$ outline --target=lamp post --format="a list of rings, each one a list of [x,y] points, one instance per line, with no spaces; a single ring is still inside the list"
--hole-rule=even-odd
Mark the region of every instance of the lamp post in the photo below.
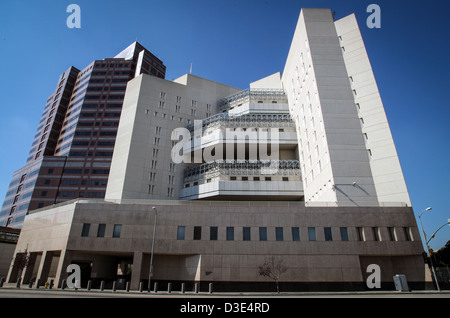
[[[421,212],[419,216],[418,216],[422,231],[425,241],[426,246],[430,261],[431,268],[431,272],[435,281],[437,289],[440,293],[440,288],[438,282],[435,271],[434,266],[431,255],[431,250],[428,244],[429,240],[427,240],[427,237],[422,224],[421,217],[421,216],[423,213],[432,209],[433,208],[429,207],[428,208]],[[432,237],[433,238],[436,232],[435,232]]]
[[[450,219],[448,222],[442,225],[433,233],[431,237],[427,242],[427,244],[434,238],[437,232],[445,226],[448,225],[450,225]]]
[[[150,266],[149,273],[148,292],[152,291],[151,290],[151,278],[153,274],[153,262],[154,252],[155,236],[156,232],[157,216],[157,211],[156,207],[153,206],[152,209],[155,212],[154,219],[153,235],[151,253]]]

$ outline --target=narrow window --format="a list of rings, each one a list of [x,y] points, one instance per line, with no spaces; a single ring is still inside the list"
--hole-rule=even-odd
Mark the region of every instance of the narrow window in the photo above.
[[[308,227],[308,235],[309,241],[316,241],[316,232],[314,227]]]
[[[194,230],[193,237],[194,240],[201,240],[201,227],[199,226],[194,226]]]
[[[332,238],[332,232],[331,227],[325,227],[324,230],[325,241],[330,241],[334,240]]]
[[[283,228],[281,227],[276,227],[275,230],[276,237],[276,241],[283,241]]]
[[[340,228],[341,240],[344,241],[349,241],[348,234],[348,232],[347,227],[342,227]]]
[[[218,227],[210,227],[210,240],[217,240],[218,238]]]
[[[397,241],[396,233],[395,232],[395,228],[393,227],[388,227],[389,236],[391,241]]]
[[[373,234],[374,238],[374,241],[380,241],[379,228],[377,227],[372,227]]]
[[[365,238],[364,231],[363,227],[357,227],[358,241],[365,241]]]
[[[292,240],[295,241],[300,241],[300,236],[299,227],[292,227]]]
[[[185,238],[185,226],[178,226],[177,231],[177,240],[184,240]]]
[[[251,239],[251,228],[249,227],[243,227],[243,240],[246,241],[250,241]]]
[[[267,228],[265,227],[260,227],[259,230],[259,235],[260,241],[267,241]]]
[[[120,238],[122,226],[121,224],[115,224],[113,230],[113,238]]]
[[[89,235],[90,228],[90,224],[86,223],[84,223],[82,229],[82,231],[81,236],[84,237],[88,237]]]
[[[99,224],[98,227],[97,233],[97,237],[104,237],[105,235],[106,224]]]
[[[227,227],[226,232],[226,240],[229,241],[233,241],[234,239],[234,227]]]
[[[411,228],[409,227],[405,227],[403,228],[404,230],[406,241],[413,241],[411,232]]]

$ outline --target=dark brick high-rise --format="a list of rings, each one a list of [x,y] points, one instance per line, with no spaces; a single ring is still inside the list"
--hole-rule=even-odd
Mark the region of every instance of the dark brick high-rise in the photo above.
[[[127,82],[142,73],[164,78],[166,69],[162,61],[156,57],[137,42],[135,42],[113,58],[94,61],[81,71],[72,66],[60,76],[55,92],[48,98],[25,165],[14,173],[2,207],[0,211],[0,226],[20,228],[26,215],[29,211],[76,198],[104,198],[114,146]]]

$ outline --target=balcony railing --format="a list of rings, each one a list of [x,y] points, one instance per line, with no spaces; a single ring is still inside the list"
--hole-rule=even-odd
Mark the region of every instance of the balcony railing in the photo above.
[[[300,162],[297,160],[220,160],[214,162],[188,168],[184,172],[184,183],[186,184],[192,182],[201,182],[209,179],[213,180],[225,176],[275,176],[292,176],[301,177]]]
[[[219,104],[219,110],[224,111],[229,109],[240,104],[253,101],[266,101],[270,102],[275,101],[285,103],[287,103],[287,98],[284,89],[254,89],[248,89],[237,93],[227,97],[221,100]]]
[[[272,128],[295,127],[295,125],[290,114],[247,114],[239,116],[231,116],[227,113],[219,113],[219,114],[206,118],[201,121],[202,133],[208,128],[228,128],[243,127],[247,128],[252,127],[265,128],[263,127]],[[200,126],[199,122],[187,126],[187,129],[193,132],[196,128]]]

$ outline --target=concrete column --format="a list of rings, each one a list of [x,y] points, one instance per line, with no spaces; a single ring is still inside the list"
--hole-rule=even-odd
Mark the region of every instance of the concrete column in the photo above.
[[[54,283],[56,288],[59,288],[62,284],[62,280],[67,279],[68,275],[67,270],[68,264],[69,266],[72,260],[72,254],[71,252],[66,250],[62,250],[60,254],[59,260],[55,277],[55,279]]]
[[[131,290],[138,290],[140,281],[142,280],[145,276],[147,280],[149,278],[144,275],[148,275],[149,270],[150,256],[140,251],[136,251],[134,252],[133,261],[133,265],[132,269],[130,286]]]
[[[7,283],[15,283],[17,280],[18,273],[18,269],[17,266],[14,266],[16,257],[16,255],[21,252],[19,250],[18,252],[17,248],[11,260],[11,263],[8,272],[6,280]]]
[[[39,279],[39,283],[40,285],[44,285],[48,278],[48,276],[50,269],[54,253],[51,251],[43,251],[42,254],[41,260],[38,271],[37,275],[37,279]]]
[[[22,276],[22,283],[25,284],[29,284],[31,281],[34,268],[37,257],[37,253],[30,253],[28,263],[28,265],[24,268]]]

